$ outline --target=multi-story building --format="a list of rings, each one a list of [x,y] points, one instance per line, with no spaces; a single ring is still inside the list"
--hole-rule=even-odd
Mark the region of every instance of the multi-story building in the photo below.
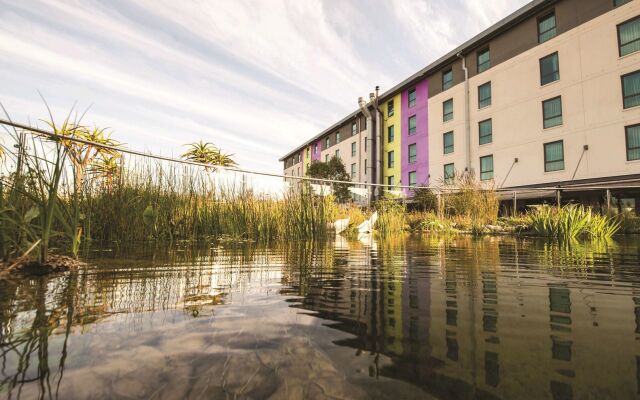
[[[498,188],[520,189],[534,187],[576,188],[582,185],[625,186],[637,185],[640,180],[640,2],[629,0],[535,0],[384,93],[371,95],[368,104],[361,99],[359,109],[283,157],[286,175],[304,174],[303,154],[314,151],[310,160],[340,155],[355,181],[407,186],[420,185],[439,186],[456,172],[472,172],[478,179],[492,182]],[[635,207],[636,194],[628,189],[618,191],[618,197],[625,197]]]

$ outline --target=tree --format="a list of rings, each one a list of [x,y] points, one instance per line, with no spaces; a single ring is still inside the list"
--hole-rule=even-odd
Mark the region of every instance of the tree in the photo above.
[[[233,160],[233,156],[222,152],[214,143],[200,141],[184,145],[189,149],[181,155],[185,159],[191,161],[213,166],[234,167],[238,164]],[[214,172],[216,167],[211,167]]]
[[[327,162],[315,161],[311,163],[306,173],[307,177],[322,179],[327,179],[341,181],[351,181],[349,174],[346,171],[345,167],[340,158],[333,157]],[[350,193],[348,189],[349,185],[344,183],[333,183],[334,194],[337,201],[341,203],[348,202],[351,198]]]

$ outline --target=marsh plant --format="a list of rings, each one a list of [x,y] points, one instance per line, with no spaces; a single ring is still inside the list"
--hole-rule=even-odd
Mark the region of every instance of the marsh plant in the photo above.
[[[481,232],[487,224],[495,224],[498,218],[499,206],[500,203],[496,192],[491,182],[478,181],[472,173],[457,174],[445,182],[442,202],[443,214],[451,219],[461,228],[470,229],[474,232]]]
[[[387,236],[405,231],[406,219],[406,210],[404,205],[393,199],[387,198],[377,201],[375,207],[378,214],[378,219],[375,228],[381,236]]]
[[[529,212],[528,216],[530,220],[531,229],[538,234],[543,236],[560,239],[572,239],[586,237],[593,239],[609,239],[619,230],[621,225],[619,221],[614,218],[596,213],[590,208],[579,205],[567,205],[561,208],[545,205]]]
[[[86,127],[70,113],[61,123],[56,123],[52,115],[46,123],[55,136],[5,129],[9,140],[4,142],[0,174],[0,256],[3,261],[15,260],[32,250],[44,264],[51,248],[56,248],[58,252],[77,256],[84,245],[92,242],[117,243],[156,240],[193,240],[223,236],[252,240],[315,238],[325,235],[327,225],[335,216],[334,198],[315,196],[308,191],[290,191],[279,195],[257,194],[242,185],[235,185],[237,173],[215,170],[217,165],[236,166],[234,159],[209,143],[193,143],[183,157],[188,160],[206,163],[205,167],[158,161],[147,157],[130,156],[125,159],[117,141],[104,129]],[[83,143],[73,139],[91,141]]]

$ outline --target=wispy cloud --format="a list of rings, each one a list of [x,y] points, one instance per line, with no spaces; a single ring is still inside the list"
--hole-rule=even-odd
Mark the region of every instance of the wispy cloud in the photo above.
[[[179,144],[203,138],[212,141],[235,155],[242,166],[279,171],[278,157],[355,108],[356,99],[376,86],[389,87],[522,4],[525,0],[478,2],[468,0],[455,2],[398,0],[394,2],[285,0],[259,2],[248,0],[220,0],[213,2],[177,2],[169,0],[107,1],[0,0],[0,99],[16,119],[36,119],[44,116],[44,107],[38,100],[37,90],[41,90],[51,105],[62,113],[76,101],[83,107],[94,104],[86,119],[99,125],[113,127],[115,136],[134,147],[168,154],[180,152]],[[456,24],[462,12],[471,23]]]

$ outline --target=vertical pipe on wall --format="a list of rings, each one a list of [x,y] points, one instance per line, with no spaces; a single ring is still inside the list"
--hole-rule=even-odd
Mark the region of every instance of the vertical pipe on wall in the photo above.
[[[364,99],[361,96],[358,100],[358,104],[366,119],[365,140],[365,147],[366,145],[366,141],[369,140],[370,134],[372,127],[372,116],[368,108],[368,106]],[[373,186],[370,186],[368,192],[369,204],[373,193]],[[367,178],[368,172],[365,168],[364,175],[365,173],[365,181],[370,184],[371,180]],[[370,160],[373,162],[373,159]]]
[[[471,163],[471,145],[470,112],[470,105],[469,82],[469,77],[468,68],[466,64],[466,58],[460,53],[456,54],[462,61],[462,67],[464,72],[465,90],[465,126],[466,148],[466,169],[469,174],[472,170]]]

